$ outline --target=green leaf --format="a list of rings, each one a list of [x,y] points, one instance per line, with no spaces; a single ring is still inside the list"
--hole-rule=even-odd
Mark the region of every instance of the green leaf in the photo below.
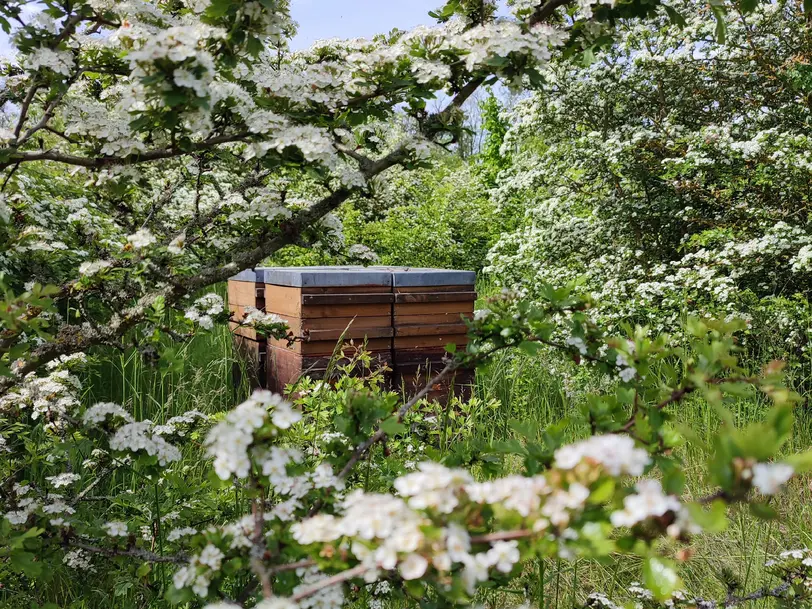
[[[614,493],[615,489],[615,483],[613,478],[607,478],[599,484],[591,493],[589,497],[589,503],[594,504],[601,504],[610,500]]]
[[[681,581],[671,561],[657,557],[651,557],[644,562],[643,571],[643,582],[646,588],[654,595],[657,600],[664,601],[670,599],[673,593],[682,587]]]
[[[152,569],[151,564],[144,562],[136,571],[136,575],[139,577],[144,577],[150,573]]]
[[[691,516],[691,519],[705,531],[712,533],[716,533],[724,531],[728,527],[727,508],[725,502],[719,499],[711,503],[709,509],[704,509],[700,504],[690,503],[685,504]]]
[[[686,27],[687,23],[685,19],[677,10],[672,7],[668,6],[663,6],[671,22],[675,25],[681,28]]]
[[[808,14],[812,12],[812,0],[804,0],[803,4],[804,10],[804,12]]]
[[[29,577],[36,578],[41,574],[43,566],[41,562],[37,562],[35,554],[23,551],[12,551],[10,558],[10,563],[12,568],[16,571],[23,573]]]
[[[812,470],[812,450],[797,454],[792,455],[784,459],[784,461],[793,467],[796,473],[805,473]]]
[[[725,17],[725,11],[723,6],[712,3],[711,8],[712,11],[716,20],[716,25],[715,34],[717,42],[721,44],[724,44],[726,40],[727,28]]]
[[[403,433],[407,431],[407,427],[403,424],[398,421],[397,417],[393,415],[380,423],[380,427],[386,434],[391,436]]]
[[[535,355],[539,353],[543,348],[543,347],[540,343],[532,341],[522,341],[518,346],[518,348],[529,355]]]
[[[743,13],[749,13],[755,10],[758,5],[759,0],[739,0],[739,6]]]
[[[751,503],[749,507],[752,514],[758,518],[764,520],[776,520],[779,516],[777,511],[766,503]]]

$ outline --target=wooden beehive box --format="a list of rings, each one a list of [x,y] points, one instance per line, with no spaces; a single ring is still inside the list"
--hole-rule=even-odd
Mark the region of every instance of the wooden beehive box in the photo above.
[[[474,288],[475,272],[424,268],[394,268],[392,281],[394,297],[392,318],[394,331],[393,354],[394,384],[410,393],[424,386],[445,364],[444,359],[447,355],[446,345],[453,344],[460,348],[467,344],[467,327],[463,319],[473,316],[476,293]],[[460,370],[434,388],[429,396],[440,400],[452,392],[468,397],[474,378],[474,372],[470,370]]]
[[[266,343],[249,329],[235,327],[235,338],[239,349],[255,367],[254,383],[279,392],[305,374],[315,378],[323,377],[342,337],[344,343],[351,341],[357,346],[365,343],[367,350],[393,370],[392,381],[396,387],[411,390],[442,367],[446,344],[454,343],[460,346],[466,343],[466,329],[462,316],[472,316],[475,296],[473,272],[393,267],[285,267],[279,268],[259,268],[241,273],[229,280],[229,306],[236,317],[241,317],[246,306],[250,305],[278,315],[287,321],[293,334],[302,338],[291,346],[284,340],[271,340]],[[440,397],[452,390],[452,383],[462,388],[471,383],[472,373],[461,370],[452,381],[436,388],[432,397]]]

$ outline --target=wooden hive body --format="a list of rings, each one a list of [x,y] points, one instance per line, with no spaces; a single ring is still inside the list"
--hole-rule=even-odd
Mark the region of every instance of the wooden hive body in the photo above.
[[[345,344],[351,341],[356,346],[363,344],[375,358],[392,369],[391,381],[395,387],[409,393],[442,368],[447,346],[450,342],[462,347],[467,341],[467,330],[462,318],[472,316],[475,298],[474,272],[396,267],[291,267],[287,268],[260,268],[240,273],[229,281],[229,305],[236,318],[240,317],[248,305],[279,315],[287,321],[293,334],[302,339],[289,346],[285,340],[270,340],[266,343],[250,329],[235,328],[235,339],[239,350],[257,370],[252,376],[252,383],[280,392],[304,374],[317,378],[323,377],[342,337]],[[452,390],[467,393],[473,380],[473,371],[459,371],[454,378],[433,389],[432,397],[441,398]]]

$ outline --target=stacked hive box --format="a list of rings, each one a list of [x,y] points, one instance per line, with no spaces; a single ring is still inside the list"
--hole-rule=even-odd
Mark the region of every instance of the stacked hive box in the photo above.
[[[256,387],[266,387],[266,368],[264,364],[267,351],[266,339],[257,335],[253,329],[231,323],[236,350],[245,360],[251,386]],[[243,319],[246,307],[254,307],[264,311],[264,285],[257,282],[255,270],[246,270],[228,280],[228,299],[230,310],[234,319]],[[239,367],[235,364],[234,368],[235,384],[239,383]]]
[[[474,276],[473,272],[393,267],[293,267],[289,268],[261,268],[241,273],[229,280],[229,304],[236,318],[241,317],[246,306],[250,305],[278,315],[287,321],[293,334],[303,339],[290,346],[285,341],[271,340],[266,344],[249,329],[235,328],[237,346],[256,367],[255,383],[278,392],[304,374],[317,378],[322,378],[341,338],[359,344],[365,341],[367,350],[393,370],[393,383],[408,390],[441,367],[447,343],[462,345],[466,343],[466,327],[461,318],[472,314],[475,295],[473,288]],[[452,381],[460,390],[471,381],[471,372],[461,371]],[[451,386],[447,383],[435,389],[434,397],[449,393]]]
[[[443,358],[447,356],[446,345],[453,344],[460,348],[467,343],[467,327],[462,317],[472,317],[476,294],[474,288],[475,273],[467,271],[415,268],[392,268],[392,281],[394,297],[393,310],[394,339],[393,343],[394,375],[395,385],[409,392],[421,387],[444,367]],[[473,380],[473,370],[458,370],[454,375],[433,388],[430,397],[441,398],[453,391],[459,395],[468,396]]]

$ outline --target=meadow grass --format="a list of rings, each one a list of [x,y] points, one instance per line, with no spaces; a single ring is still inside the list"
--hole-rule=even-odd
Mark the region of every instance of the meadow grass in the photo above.
[[[85,378],[86,402],[111,401],[123,404],[139,419],[149,419],[158,422],[193,408],[211,414],[229,410],[249,393],[245,382],[234,385],[234,371],[244,366],[233,348],[231,334],[224,327],[177,345],[177,366],[167,370],[134,352],[101,356]],[[812,545],[812,492],[806,481],[796,481],[773,502],[781,518],[770,522],[759,521],[745,509],[733,507],[729,528],[720,534],[698,536],[689,548],[693,558],[680,567],[689,592],[707,598],[725,598],[727,582],[738,581],[745,592],[771,583],[764,569],[765,558],[782,550]],[[515,438],[510,421],[532,422],[541,428],[570,416],[578,405],[580,389],[572,396],[548,358],[506,352],[478,371],[475,393],[482,401],[499,400],[498,408],[472,408],[463,432],[490,443]],[[557,609],[577,606],[592,590],[622,597],[630,582],[640,578],[639,560],[627,556],[604,562],[581,559],[576,561],[544,560],[528,567],[507,592],[481,592],[479,602],[493,609],[521,605]],[[57,575],[48,597],[63,596],[66,607],[143,607],[137,599],[152,598],[149,607],[164,607],[155,589],[146,595],[129,580],[100,579],[88,587],[72,585],[68,575]],[[161,514],[175,509],[171,498],[163,497],[160,489],[125,471],[109,477],[98,489],[100,496],[124,490],[155,497],[155,509]],[[700,399],[692,398],[678,404],[677,419],[698,431],[704,440],[711,438],[720,422],[713,409]],[[681,455],[687,465],[687,494],[698,498],[712,491],[702,477],[702,455],[696,450],[684,450]],[[812,443],[812,417],[799,405],[789,450],[806,450]],[[731,407],[737,422],[743,425],[762,418],[768,406],[762,400],[740,400]],[[205,460],[198,459],[181,473],[188,490],[205,484],[210,468]],[[241,514],[243,507],[237,490],[223,509],[223,519]],[[570,440],[586,435],[586,429],[573,424],[567,431]],[[759,608],[772,607],[774,601],[764,600],[752,605]],[[663,552],[673,554],[677,545],[665,546]],[[806,380],[800,372],[795,381],[804,385]],[[186,450],[200,450],[199,444]]]
[[[759,520],[745,507],[731,507],[729,528],[721,533],[696,536],[688,548],[692,559],[681,564],[681,575],[690,593],[708,599],[725,599],[729,583],[738,582],[739,593],[778,583],[765,571],[764,561],[782,550],[812,545],[812,491],[807,480],[796,480],[772,504],[781,517],[772,521]],[[541,427],[570,416],[579,399],[569,397],[560,377],[553,372],[546,358],[514,353],[503,355],[477,373],[477,395],[483,399],[498,398],[502,404],[488,425],[470,425],[471,429],[485,430],[486,440],[510,438],[509,420],[532,421]],[[526,598],[530,605],[556,609],[577,606],[593,591],[622,598],[630,582],[640,579],[640,562],[632,557],[619,557],[609,562],[582,559],[575,561],[547,560],[526,571],[515,586],[517,597],[512,604],[517,605]],[[700,398],[690,398],[678,404],[674,411],[680,422],[698,431],[702,441],[709,441],[721,424],[714,409]],[[710,494],[713,490],[704,479],[704,455],[698,450],[681,450],[687,473],[686,496],[696,498]],[[812,419],[804,406],[798,405],[793,436],[787,447],[787,452],[808,450],[812,444]],[[762,420],[769,406],[761,399],[738,400],[730,406],[736,422],[741,425]],[[568,440],[586,435],[587,430],[574,425],[568,431]],[[501,595],[485,603],[496,608],[510,601]],[[662,546],[663,554],[673,556],[680,545],[673,543]],[[774,606],[775,600],[764,599],[750,605],[758,608]]]

